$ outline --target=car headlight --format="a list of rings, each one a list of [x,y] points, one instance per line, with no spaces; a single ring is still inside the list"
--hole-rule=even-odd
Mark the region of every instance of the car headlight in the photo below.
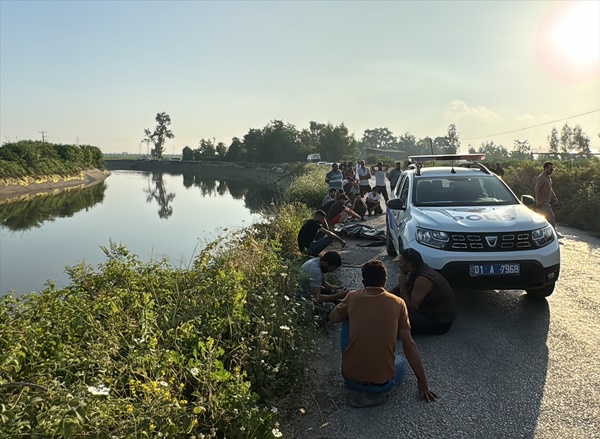
[[[433,230],[426,229],[418,227],[416,229],[416,240],[421,244],[436,248],[442,249],[449,240],[448,234],[445,232]]]
[[[554,241],[555,237],[553,227],[549,225],[543,228],[532,231],[531,236],[533,240],[539,248],[545,246]]]

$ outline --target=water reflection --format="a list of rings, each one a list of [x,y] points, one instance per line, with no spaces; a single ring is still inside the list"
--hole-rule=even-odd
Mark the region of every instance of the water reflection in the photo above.
[[[171,192],[167,192],[163,178],[163,172],[153,172],[148,177],[148,188],[143,191],[148,194],[146,200],[149,204],[154,200],[156,200],[159,206],[158,214],[160,218],[167,219],[173,214],[173,207],[169,204],[175,199],[175,194]]]
[[[53,221],[58,218],[72,217],[76,213],[84,209],[87,211],[97,203],[102,203],[107,186],[104,181],[91,187],[66,190],[54,195],[39,195],[29,200],[4,203],[0,205],[0,225],[12,231],[24,231],[33,228],[41,227],[44,222]]]

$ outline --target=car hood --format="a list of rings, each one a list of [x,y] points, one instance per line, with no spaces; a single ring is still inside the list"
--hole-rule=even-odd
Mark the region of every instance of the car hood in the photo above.
[[[548,224],[544,218],[522,204],[506,206],[497,206],[443,207],[415,207],[412,212],[414,217],[421,227],[444,231],[456,232],[467,231],[479,232],[494,231],[506,231],[504,232],[530,230],[546,226]]]

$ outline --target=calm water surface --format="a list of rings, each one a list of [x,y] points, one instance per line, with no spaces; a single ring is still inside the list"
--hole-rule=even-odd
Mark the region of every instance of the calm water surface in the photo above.
[[[185,265],[210,241],[223,233],[223,228],[247,226],[260,217],[259,209],[274,196],[271,188],[246,181],[243,177],[232,179],[211,179],[195,174],[174,174],[133,171],[114,171],[105,182],[92,188],[72,190],[53,196],[38,197],[30,201],[0,205],[0,295],[14,289],[19,294],[42,290],[49,279],[59,287],[70,284],[64,268],[83,261],[93,265],[106,261],[100,246],[108,246],[111,240],[122,244],[145,261],[167,256],[174,266]]]

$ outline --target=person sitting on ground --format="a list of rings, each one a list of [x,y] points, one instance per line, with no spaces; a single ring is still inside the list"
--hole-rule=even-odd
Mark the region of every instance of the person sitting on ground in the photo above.
[[[342,323],[340,346],[342,351],[342,373],[345,383],[345,387],[351,390],[348,399],[350,405],[360,407],[376,405],[385,401],[388,393],[400,385],[407,370],[407,361],[417,377],[419,395],[426,401],[436,401],[437,395],[429,388],[418,350],[410,332],[410,326],[406,305],[402,299],[385,290],[387,273],[384,263],[378,260],[370,260],[361,267],[364,288],[347,294],[344,300],[333,309],[329,315],[330,323]],[[396,338],[401,340],[405,357],[396,354]]]
[[[381,196],[378,192],[377,187],[373,187],[369,193],[368,191],[365,201],[367,206],[368,216],[372,216],[373,212],[378,215],[383,213],[381,205]]]
[[[360,215],[361,219],[364,220],[364,216],[367,212],[367,206],[365,202],[361,196],[360,193],[356,193],[354,196],[351,207],[351,209],[359,215]]]
[[[335,200],[337,196],[337,191],[335,188],[331,188],[328,190],[328,194],[323,198],[322,202],[322,206],[328,205],[327,204],[331,201],[335,201]]]
[[[299,248],[301,252],[306,253],[312,256],[317,256],[327,247],[332,244],[334,240],[338,241],[343,248],[347,243],[332,231],[329,229],[326,219],[325,221],[326,215],[323,210],[316,210],[314,214],[313,218],[306,221],[299,231],[297,239]]]
[[[399,252],[399,285],[390,291],[399,296],[405,301],[408,308],[412,334],[435,335],[440,335],[448,332],[456,316],[456,305],[453,290],[445,278],[439,273],[427,265],[418,251],[410,248],[405,248]]]
[[[334,225],[338,223],[342,223],[346,222],[351,218],[360,219],[361,216],[345,205],[347,204],[349,198],[344,194],[340,194],[337,198],[336,202],[332,205],[327,214],[327,220],[330,225]]]
[[[328,251],[320,257],[313,258],[305,262],[302,266],[303,271],[307,274],[307,278],[302,284],[304,293],[311,296],[318,302],[333,302],[338,301],[344,298],[348,292],[348,290],[340,286],[330,284],[325,279],[325,274],[337,270],[342,264],[341,256],[336,251]]]

